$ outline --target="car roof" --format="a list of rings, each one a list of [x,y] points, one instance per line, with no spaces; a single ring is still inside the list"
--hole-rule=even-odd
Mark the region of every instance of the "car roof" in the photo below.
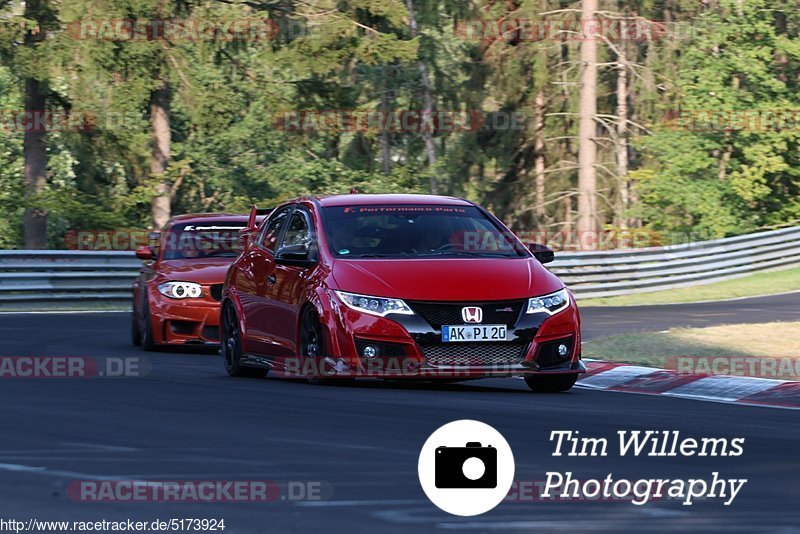
[[[315,197],[322,207],[328,207],[355,206],[360,205],[379,205],[383,204],[396,205],[412,204],[415,205],[441,205],[472,206],[470,202],[460,198],[447,196],[416,194],[346,194],[342,195]]]

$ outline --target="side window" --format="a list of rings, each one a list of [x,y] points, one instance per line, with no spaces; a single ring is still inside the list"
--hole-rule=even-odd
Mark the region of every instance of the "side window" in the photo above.
[[[276,242],[278,238],[290,211],[291,207],[286,207],[276,213],[268,219],[258,239],[258,244],[266,249],[270,251],[274,251]]]
[[[312,241],[308,215],[302,210],[298,209],[293,214],[289,222],[281,247],[293,245],[305,245],[310,246]]]

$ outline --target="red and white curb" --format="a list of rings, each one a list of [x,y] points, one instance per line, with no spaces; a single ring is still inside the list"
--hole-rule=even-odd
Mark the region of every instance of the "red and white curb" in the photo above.
[[[663,395],[709,401],[757,405],[794,409],[800,409],[800,382],[761,378],[719,375],[691,374],[649,367],[599,361],[584,361],[588,371],[579,378],[578,385],[587,388],[632,393]]]

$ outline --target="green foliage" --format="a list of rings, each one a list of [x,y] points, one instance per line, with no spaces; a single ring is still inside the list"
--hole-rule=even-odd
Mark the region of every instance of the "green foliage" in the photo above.
[[[797,110],[799,105],[797,75],[800,45],[797,33],[800,18],[790,3],[767,0],[751,0],[744,2],[724,0],[719,9],[705,14],[701,19],[711,31],[701,32],[682,55],[677,86],[680,93],[680,104],[688,118],[682,120],[677,129],[662,129],[651,137],[640,139],[641,147],[649,156],[655,175],[641,183],[644,204],[639,212],[653,227],[671,229],[692,228],[706,230],[716,237],[749,231],[763,225],[790,220],[797,216],[797,196],[800,191],[799,167],[800,134],[794,121],[780,125],[776,120],[771,127],[765,120],[774,112]],[[720,127],[710,127],[706,119],[710,112],[737,112],[742,121],[721,119]],[[787,30],[781,34],[774,21],[778,11],[787,17]]]
[[[21,110],[26,75],[45,81],[49,107],[96,116],[98,125],[91,132],[51,132],[48,136],[48,184],[45,192],[27,203],[49,210],[51,246],[58,247],[66,230],[148,226],[150,202],[159,182],[150,175],[151,140],[149,106],[152,92],[166,80],[171,88],[172,159],[163,180],[173,189],[173,212],[244,211],[254,202],[267,205],[300,195],[346,192],[353,186],[364,192],[426,192],[432,175],[446,192],[484,203],[517,229],[561,229],[574,210],[579,40],[520,40],[511,32],[493,39],[464,39],[458,24],[472,20],[542,20],[544,11],[557,22],[571,19],[570,4],[555,0],[526,0],[511,3],[414,0],[419,36],[412,39],[406,0],[323,0],[315,2],[108,0],[39,0],[47,15],[41,41],[25,42],[36,22],[24,18],[24,4],[17,0],[0,3],[0,110]],[[634,200],[627,213],[654,232],[725,236],[800,218],[800,146],[797,127],[743,128],[723,131],[668,124],[663,117],[675,110],[771,111],[800,109],[800,15],[790,0],[728,0],[700,3],[684,0],[602,2],[602,10],[705,27],[691,38],[619,43],[636,66],[630,68],[630,114],[633,125],[629,175],[616,176],[609,121],[599,125],[598,197],[606,224],[618,225],[620,208],[615,201],[623,182],[630,185]],[[425,62],[436,111],[499,112],[521,118],[521,128],[436,131],[437,164],[430,166],[420,132],[287,131],[280,126],[281,113],[295,111],[398,111],[423,109],[424,95],[418,61]],[[147,18],[267,24],[280,32],[251,39],[147,40],[77,37],[83,24],[100,21]],[[0,247],[20,247],[24,204],[22,132],[0,128]],[[544,123],[546,182],[544,213],[534,213],[536,147],[533,120],[537,92],[544,95],[546,116]],[[615,113],[616,51],[602,45],[598,110],[605,122]]]
[[[21,243],[21,220],[23,211],[19,200],[23,195],[23,185],[20,178],[23,172],[22,141],[8,126],[8,117],[3,115],[0,124],[0,248],[17,248]],[[7,68],[0,66],[0,113],[19,108],[21,96],[16,87]]]

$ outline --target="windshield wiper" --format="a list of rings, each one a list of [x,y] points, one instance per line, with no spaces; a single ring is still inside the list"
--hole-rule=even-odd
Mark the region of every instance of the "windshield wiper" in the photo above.
[[[403,257],[409,257],[409,253],[401,252],[400,253],[388,254],[368,253],[351,256],[340,256],[343,258],[354,258],[358,259],[365,258],[380,258]]]
[[[440,252],[433,252],[421,254],[419,255],[424,256],[454,256],[477,257],[475,258],[484,257],[500,257],[509,258],[518,257],[502,253],[482,252],[458,251],[442,251]]]

